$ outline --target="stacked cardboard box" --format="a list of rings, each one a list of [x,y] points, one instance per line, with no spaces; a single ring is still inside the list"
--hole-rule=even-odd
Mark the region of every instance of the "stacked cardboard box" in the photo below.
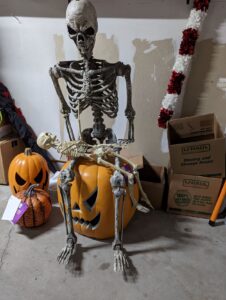
[[[15,156],[20,153],[24,151],[25,146],[23,142],[20,138],[13,136],[7,136],[0,140],[0,184],[8,184],[8,170],[10,163]]]
[[[208,218],[212,211],[220,190],[222,184],[222,180],[225,176],[225,138],[213,113],[206,115],[182,118],[170,121],[168,125],[168,136],[170,159],[171,169],[169,173],[170,180],[168,202],[168,211],[186,215],[204,217]]]

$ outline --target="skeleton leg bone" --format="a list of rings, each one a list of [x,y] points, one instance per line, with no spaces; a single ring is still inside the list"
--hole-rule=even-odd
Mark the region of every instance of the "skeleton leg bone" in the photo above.
[[[62,249],[57,258],[57,259],[59,263],[64,262],[66,262],[66,265],[70,260],[71,256],[75,254],[76,248],[77,238],[74,233],[73,224],[72,214],[71,209],[70,193],[71,187],[71,182],[74,178],[75,175],[73,171],[74,165],[75,167],[76,160],[73,160],[66,169],[61,172],[60,177],[61,181],[60,185],[60,189],[62,194],[62,200],[65,213],[65,222],[67,235],[67,239],[66,246]]]
[[[64,220],[66,229],[66,235],[68,235],[68,228],[67,224],[66,209],[64,199],[64,192],[61,185],[59,185],[59,188],[62,200],[62,207]]]
[[[135,177],[141,193],[141,198],[150,208],[154,209],[151,203],[143,189],[140,181],[139,174],[137,170],[137,165],[135,164],[130,160],[124,157],[117,153],[112,153],[112,156],[118,157],[120,160],[126,162],[130,167],[131,165],[133,176],[132,174],[127,172],[128,181],[128,185],[130,196],[134,205],[137,205],[137,203],[134,196],[134,177]],[[138,205],[138,210],[140,210],[144,212],[147,212],[150,211],[141,205]]]
[[[119,213],[120,209],[120,198],[121,200],[124,195],[125,197],[125,181],[123,176],[117,169],[112,176],[111,179],[111,183],[115,201],[115,238],[113,243],[114,259],[114,271],[117,272],[122,272],[126,270],[129,266],[128,260],[126,254],[124,253],[122,239],[122,234],[120,235]],[[119,167],[119,161],[117,157],[116,160],[116,166]],[[122,225],[122,229],[120,230],[123,230],[123,224],[120,225]],[[122,216],[121,215],[121,220],[123,220]],[[123,210],[122,208],[122,212],[123,214]]]
[[[104,160],[100,157],[98,157],[97,162],[100,164],[104,165],[104,166],[112,168],[114,170],[116,170],[121,173],[128,177],[128,185],[130,197],[132,201],[133,206],[137,206],[137,202],[134,195],[134,175],[128,172],[121,168],[120,167],[108,162],[109,161]],[[116,155],[116,159],[120,159],[117,157]]]

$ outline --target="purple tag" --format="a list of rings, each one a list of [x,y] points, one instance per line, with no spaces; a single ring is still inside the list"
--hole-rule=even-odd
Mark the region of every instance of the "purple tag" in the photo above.
[[[12,221],[13,224],[16,224],[23,215],[27,210],[30,207],[25,203],[21,202],[14,217]]]

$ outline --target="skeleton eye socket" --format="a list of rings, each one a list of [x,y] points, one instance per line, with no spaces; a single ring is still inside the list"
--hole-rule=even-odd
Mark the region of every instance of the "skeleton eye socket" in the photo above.
[[[77,33],[77,32],[69,26],[67,26],[69,34],[72,35],[78,34]]]
[[[15,178],[18,185],[23,186],[26,182],[17,172]]]
[[[87,35],[94,35],[95,32],[93,28],[91,27],[90,27],[86,29],[84,33]]]

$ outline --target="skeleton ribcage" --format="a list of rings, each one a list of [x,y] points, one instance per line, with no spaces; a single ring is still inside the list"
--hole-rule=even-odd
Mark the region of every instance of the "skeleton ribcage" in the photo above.
[[[59,66],[57,67],[61,75],[65,80],[68,92],[69,105],[76,117],[84,110],[91,105],[92,111],[100,111],[104,114],[111,118],[115,118],[117,116],[118,108],[118,97],[116,87],[116,73],[114,65],[103,65],[103,61],[95,61],[95,69],[86,69],[83,62],[76,62],[76,70],[73,62],[69,68],[64,68]]]

